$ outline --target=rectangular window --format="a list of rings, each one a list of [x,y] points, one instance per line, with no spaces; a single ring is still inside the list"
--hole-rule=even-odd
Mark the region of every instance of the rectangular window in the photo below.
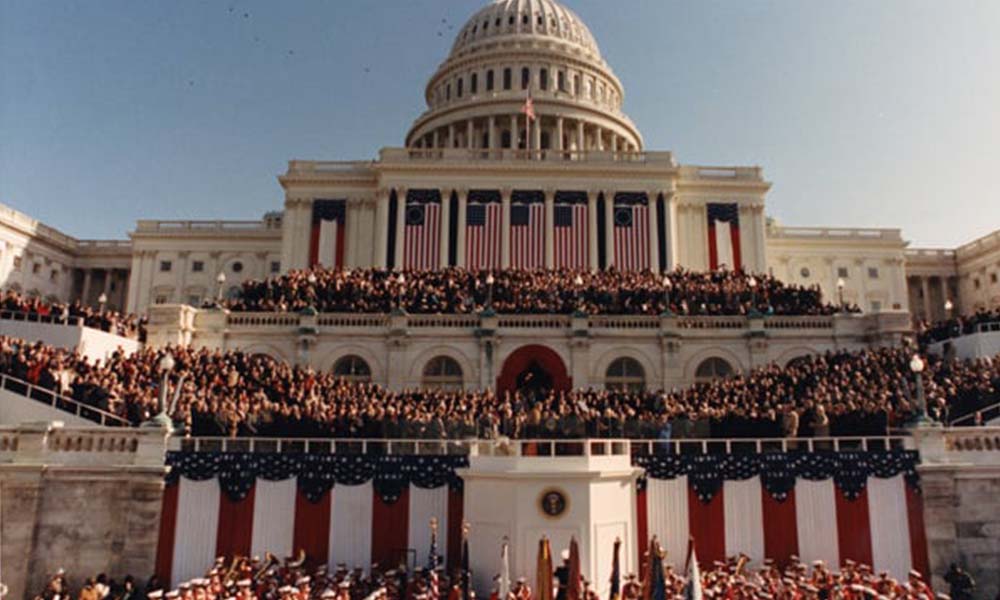
[[[280,262],[278,261],[272,261],[270,264],[270,272],[273,273],[279,273],[280,271]]]
[[[160,261],[159,268],[160,272],[170,272],[172,269],[172,261]]]
[[[564,71],[559,71],[557,75],[557,80],[558,90],[562,92],[566,92],[566,75]]]
[[[991,273],[990,278],[992,284],[996,284],[998,281],[998,275],[995,271],[994,273]]]
[[[870,279],[878,279],[879,277],[879,271],[877,267],[869,267],[868,270],[868,275]]]
[[[503,72],[503,90],[510,90],[512,86],[512,73],[510,68],[505,68]]]
[[[52,269],[50,275],[50,281],[54,282],[57,281],[58,277],[58,270],[54,269]]]
[[[523,90],[527,89],[530,83],[530,68],[524,67],[521,72],[521,89]]]
[[[203,272],[204,270],[204,262],[202,261],[197,261],[197,260],[192,262],[192,271],[197,273],[199,272]]]
[[[463,85],[464,81],[461,77],[457,81],[456,97],[461,98],[463,95]]]
[[[540,90],[548,90],[549,84],[549,80],[548,69],[542,68],[539,73],[540,83]]]
[[[573,92],[575,96],[581,96],[581,79],[580,75],[574,75],[574,87]]]
[[[837,270],[837,276],[841,278],[847,279],[849,276],[849,272],[847,267],[838,267]]]
[[[167,302],[167,297],[163,295],[157,295],[155,298],[154,303],[159,305],[160,304],[166,304]]]
[[[494,72],[492,69],[487,71],[486,76],[486,90],[491,92],[494,88]]]
[[[977,278],[976,277],[973,281],[974,289],[979,290],[981,286],[981,281]]]
[[[22,264],[22,257],[20,256],[15,256],[13,259],[13,266],[14,270],[19,271],[21,270]]]
[[[451,85],[449,82],[446,87],[446,101],[450,101],[451,97]]]
[[[32,269],[32,273],[37,275],[40,271],[41,267],[41,264],[36,262],[37,263],[33,263]]]
[[[473,73],[470,77],[470,94],[474,94],[478,93],[478,73]]]

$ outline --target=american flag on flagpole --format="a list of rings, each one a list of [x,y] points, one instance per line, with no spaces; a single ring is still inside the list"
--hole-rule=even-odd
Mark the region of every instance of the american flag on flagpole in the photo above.
[[[619,270],[636,271],[647,269],[649,265],[649,216],[648,205],[643,202],[637,201],[630,203],[616,203],[614,210],[614,264]]]
[[[441,232],[440,223],[440,202],[408,202],[405,213],[404,248],[404,256],[403,265],[405,269],[422,270],[435,269],[439,267],[440,239]]]
[[[588,266],[588,251],[589,231],[588,208],[587,204],[579,203],[557,203],[554,207],[554,222],[555,268],[584,269]]]
[[[544,267],[545,243],[545,226],[544,203],[540,202],[511,204],[510,231],[510,264],[512,268],[529,269],[535,269]]]
[[[534,110],[533,99],[529,88],[526,98],[525,102],[520,111],[526,116],[529,121],[534,121],[536,118],[536,114]]]
[[[428,560],[430,596],[431,600],[439,600],[440,596],[439,580],[437,571],[440,561],[437,545],[437,529],[438,527],[436,518],[431,518],[431,536],[429,556]]]
[[[465,266],[470,269],[495,269],[501,266],[501,250],[502,206],[500,202],[469,203],[466,210],[466,231]]]

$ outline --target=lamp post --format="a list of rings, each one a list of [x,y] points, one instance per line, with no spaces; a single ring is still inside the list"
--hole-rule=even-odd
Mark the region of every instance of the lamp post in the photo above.
[[[844,302],[843,295],[845,286],[846,288],[846,283],[843,277],[837,277],[836,285],[838,292],[839,305],[842,312],[844,309]]]
[[[402,305],[402,301],[404,290],[403,290],[406,280],[403,273],[399,273],[395,281],[396,282],[395,301],[395,306],[393,313],[397,315],[404,315],[405,311]]]
[[[98,298],[100,312],[104,312],[106,304],[108,300],[107,294],[102,292]]]
[[[671,308],[671,300],[672,282],[668,276],[664,275],[662,282],[664,290],[664,309],[661,316],[673,316]]]
[[[952,315],[952,311],[954,307],[953,303],[950,299],[946,299],[944,304],[945,316],[946,319],[950,319]]]
[[[487,275],[486,280],[487,287],[486,306],[485,305],[486,312],[491,313],[493,312],[492,304],[493,300],[493,291],[495,280],[492,272]]]
[[[748,312],[748,316],[752,317],[756,317],[760,314],[757,308],[757,303],[756,290],[758,283],[757,279],[752,274],[747,281],[751,291],[751,304],[750,309]]]
[[[216,278],[217,288],[217,295],[216,300],[217,304],[221,306],[222,302],[223,292],[223,287],[226,281],[226,276],[224,272],[219,272]]]
[[[168,398],[169,376],[176,364],[175,360],[170,353],[165,353],[158,363],[158,368],[162,375],[162,379],[158,396],[158,413],[142,425],[149,427],[157,427],[165,429],[169,432],[172,431],[172,422],[168,414]]]
[[[574,278],[574,302],[575,306],[574,311],[574,316],[578,317],[582,317],[586,314],[583,310],[581,293],[584,282],[582,275],[578,273]]]
[[[922,378],[922,373],[926,367],[926,363],[918,354],[914,354],[909,363],[910,370],[914,373],[916,390],[916,401],[917,415],[916,422],[917,426],[926,425],[930,423],[926,410],[926,402]]]

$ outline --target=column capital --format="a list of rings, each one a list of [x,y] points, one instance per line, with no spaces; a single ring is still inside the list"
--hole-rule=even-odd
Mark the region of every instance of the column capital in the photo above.
[[[546,201],[550,200],[554,200],[554,197],[556,192],[556,188],[551,187],[547,187],[542,190]]]
[[[408,190],[407,186],[395,186],[396,194],[397,192],[397,197],[405,200]]]
[[[501,187],[499,190],[501,194],[502,199],[509,200],[511,199],[513,188],[508,186],[509,187]]]

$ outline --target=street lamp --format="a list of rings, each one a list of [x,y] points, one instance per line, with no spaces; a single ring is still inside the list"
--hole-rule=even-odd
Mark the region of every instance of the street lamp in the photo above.
[[[104,312],[106,304],[108,300],[107,294],[102,292],[98,298],[100,312]]]
[[[663,275],[662,283],[664,290],[664,310],[662,314],[664,316],[672,316],[671,303],[671,298],[672,282],[668,275]]]
[[[492,312],[493,290],[495,279],[492,273],[489,273],[486,278],[487,289],[486,306],[486,311]]]
[[[217,288],[217,304],[221,305],[222,301],[223,291],[223,287],[226,281],[226,276],[224,272],[219,272],[216,278]]]
[[[760,315],[758,310],[757,305],[756,290],[758,283],[757,279],[752,275],[748,278],[748,285],[751,291],[751,306],[748,315],[752,317]]]
[[[165,353],[158,362],[158,369],[162,374],[162,378],[158,398],[158,411],[156,415],[143,424],[149,427],[157,427],[165,429],[170,433],[172,430],[172,422],[168,414],[168,408],[167,404],[168,400],[169,375],[176,365],[174,357],[169,353]]]
[[[916,401],[917,415],[916,422],[917,426],[929,424],[926,409],[926,402],[922,378],[922,373],[926,367],[926,363],[918,354],[914,354],[909,363],[910,370],[914,373],[916,389]]]
[[[403,273],[399,273],[395,281],[396,282],[395,301],[396,306],[393,312],[398,315],[405,314],[405,311],[402,306],[403,288],[406,280]]]
[[[577,273],[574,279],[574,302],[575,306],[574,311],[574,315],[578,317],[585,316],[582,305],[582,300],[581,295],[584,282],[581,274]]]
[[[846,288],[846,283],[843,277],[838,277],[836,283],[841,311],[843,311],[844,307],[844,302],[843,295],[845,286]]]
[[[950,299],[946,299],[944,305],[945,315],[946,319],[950,319],[952,311],[954,307],[953,303]]]

